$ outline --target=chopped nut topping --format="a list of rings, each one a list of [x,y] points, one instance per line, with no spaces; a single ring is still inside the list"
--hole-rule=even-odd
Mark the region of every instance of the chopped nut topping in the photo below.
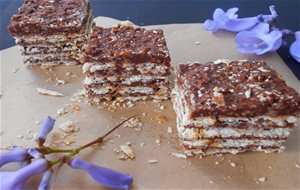
[[[263,68],[264,67],[259,67],[258,70],[260,70],[262,72],[267,73],[265,72],[270,72],[270,71]]]
[[[245,97],[248,99],[249,99],[251,95],[251,91],[249,90],[248,89],[245,93]]]

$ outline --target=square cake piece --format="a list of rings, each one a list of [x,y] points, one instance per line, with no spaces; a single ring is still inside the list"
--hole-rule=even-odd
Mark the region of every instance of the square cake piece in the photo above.
[[[230,153],[234,154],[247,151],[279,152],[284,150],[284,143],[293,128],[297,123],[300,111],[300,96],[295,90],[287,86],[283,78],[264,62],[240,61],[218,60],[202,64],[198,63],[188,64],[181,64],[177,66],[174,93],[173,104],[177,117],[177,127],[182,146],[186,154],[193,155],[202,156],[225,153]]]
[[[82,47],[89,33],[93,20],[89,0],[25,0],[23,5],[19,10],[17,14],[12,16],[8,29],[10,33],[16,40],[16,44],[20,47],[21,53],[24,57],[24,64],[49,66],[63,64],[67,65],[80,63],[82,58]]]
[[[92,30],[84,51],[84,61],[83,72],[87,74],[84,83],[84,93],[87,98],[93,102],[103,99],[108,100],[116,100],[120,101],[127,100],[165,99],[169,99],[170,84],[168,79],[171,69],[170,56],[162,30],[158,29],[154,30],[147,30],[143,28],[133,26],[133,24],[128,22],[124,22],[115,27],[109,28],[105,28],[94,26]]]

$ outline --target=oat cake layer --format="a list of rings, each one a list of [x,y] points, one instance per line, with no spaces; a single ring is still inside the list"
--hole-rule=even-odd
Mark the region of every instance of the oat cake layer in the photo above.
[[[96,98],[111,100],[113,99],[122,100],[168,99],[169,98],[170,84],[168,77],[171,71],[170,57],[162,30],[157,29],[153,30],[149,30],[131,25],[122,23],[115,27],[105,28],[94,26],[84,51],[84,62],[83,71],[86,75],[84,82],[85,94],[89,99]]]
[[[284,142],[298,121],[300,110],[300,96],[295,90],[287,86],[285,82],[280,75],[264,62],[217,60],[217,61],[205,63],[181,64],[177,66],[173,101],[173,105],[177,116],[177,127],[181,143],[187,153],[201,156],[222,153],[234,153],[243,152],[248,150],[270,152],[281,152],[284,148]]]
[[[12,16],[8,29],[10,33],[16,40],[16,44],[20,46],[21,54],[24,55],[24,64],[50,66],[57,65],[62,63],[67,65],[80,63],[82,58],[82,46],[89,34],[90,29],[93,24],[92,19],[93,19],[90,4],[88,0],[25,0],[21,8],[20,7],[17,14]]]

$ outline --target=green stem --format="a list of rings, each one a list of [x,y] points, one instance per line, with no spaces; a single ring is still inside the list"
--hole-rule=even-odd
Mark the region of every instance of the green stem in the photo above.
[[[95,144],[103,142],[104,138],[111,134],[114,131],[124,124],[126,122],[132,118],[136,116],[135,114],[134,116],[130,117],[127,119],[123,121],[109,131],[107,133],[91,142],[79,147],[74,149],[64,150],[59,149],[55,149],[48,147],[43,147],[46,148],[46,152],[43,154],[58,153],[69,153],[68,155],[64,156],[57,160],[51,161],[50,164],[51,168],[54,165],[63,161],[66,162],[70,160],[82,150],[91,146]]]
[[[44,154],[58,153],[68,153],[73,152],[73,149],[54,149],[50,147],[45,147],[47,148],[47,152]]]
[[[106,137],[112,133],[114,131],[124,124],[126,122],[136,116],[135,114],[134,116],[130,117],[127,119],[123,121],[109,131],[107,133],[93,141],[89,143],[78,148],[79,150],[79,151],[86,148],[98,143],[101,143],[104,139]]]

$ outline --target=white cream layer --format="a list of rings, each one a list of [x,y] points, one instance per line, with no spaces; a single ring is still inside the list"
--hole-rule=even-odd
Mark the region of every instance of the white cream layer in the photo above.
[[[156,63],[148,63],[136,64],[132,64],[124,63],[122,66],[125,71],[131,71],[135,69],[136,69],[143,74],[149,73],[156,74],[163,74],[167,72],[169,68],[167,66],[155,64]],[[94,72],[104,70],[111,69],[116,67],[116,63],[111,62],[109,63],[101,63],[91,62],[87,62],[86,64],[85,62],[83,69],[83,73],[85,73],[88,71],[93,73]]]
[[[163,80],[163,82],[168,82],[168,78],[167,77],[153,76],[133,75],[135,76],[125,77],[126,78],[122,77],[118,78],[116,76],[106,77],[97,77],[87,76],[84,81],[84,84],[89,85],[94,84],[98,84],[108,82],[106,81],[113,82],[117,82],[126,85],[130,85],[135,82],[149,83],[150,82],[157,80]]]
[[[209,148],[208,150],[204,151],[200,150],[202,149],[198,149],[186,150],[184,151],[186,155],[191,156],[205,156],[219,154],[223,154],[228,153],[235,154],[247,151],[255,151],[267,153],[280,152],[281,152],[286,148],[283,146],[279,146],[281,147],[273,148],[267,148],[263,149],[260,147],[255,147],[247,148],[246,150],[242,150],[230,148],[226,148],[221,149],[217,148]]]
[[[200,138],[239,138],[245,136],[260,138],[286,138],[290,133],[291,129],[287,128],[272,128],[268,130],[264,130],[263,128],[253,127],[245,127],[245,129],[232,128],[228,127],[224,128],[217,128],[215,127],[200,129],[197,130],[193,128],[186,128],[179,126],[178,129],[178,133],[180,137],[186,140],[194,140]],[[200,130],[199,132],[197,131]]]
[[[204,140],[186,141],[182,141],[181,140],[182,144],[193,147],[208,147],[206,146],[212,147],[216,147],[220,148],[229,147],[234,148],[232,147],[241,148],[249,146],[254,146],[271,147],[275,147],[282,146],[285,141],[286,140],[257,140],[237,139],[238,140],[230,139],[223,139],[221,140],[212,140],[214,141],[208,140]]]

